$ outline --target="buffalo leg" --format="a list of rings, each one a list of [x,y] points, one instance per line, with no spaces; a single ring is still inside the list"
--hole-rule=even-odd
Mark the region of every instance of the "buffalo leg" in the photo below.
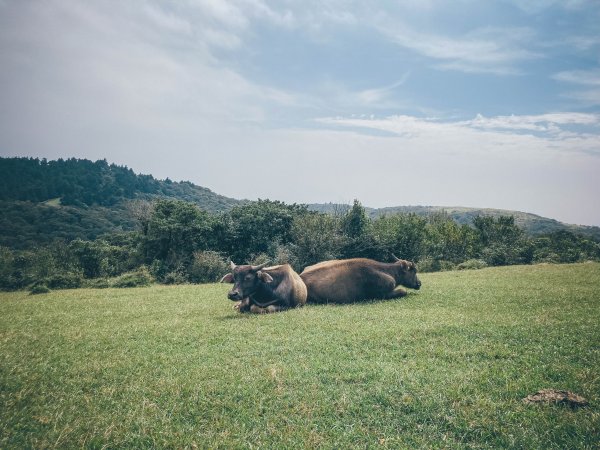
[[[405,297],[407,295],[407,291],[401,287],[397,287],[389,293],[386,297],[388,299],[392,299]]]
[[[243,313],[250,312],[251,309],[250,304],[249,298],[246,298],[238,302],[233,305],[233,309],[239,311],[237,312]]]
[[[266,314],[278,312],[283,310],[286,308],[276,305],[270,305],[266,307],[260,307],[256,305],[252,305],[250,308],[250,312],[252,313],[259,314]]]
[[[396,284],[395,280],[392,276],[378,272],[371,275],[370,292],[369,297],[375,299],[389,299],[398,297],[396,290],[395,291]]]

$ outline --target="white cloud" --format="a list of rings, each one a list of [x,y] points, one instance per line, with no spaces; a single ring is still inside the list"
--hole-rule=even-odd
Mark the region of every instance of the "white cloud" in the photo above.
[[[357,93],[357,97],[362,103],[366,105],[375,104],[380,104],[387,99],[388,96],[395,90],[406,82],[409,77],[409,72],[406,72],[400,79],[393,83],[389,85],[377,88],[373,88],[361,91]]]
[[[593,89],[591,90],[577,91],[565,93],[564,96],[578,101],[581,104],[585,106],[595,106],[600,105],[600,89]]]
[[[558,81],[573,84],[587,88],[577,91],[573,91],[563,94],[565,97],[577,100],[580,103],[587,106],[591,106],[600,105],[600,69],[593,69],[589,70],[584,70],[566,71],[560,72],[554,75],[552,78]]]
[[[517,64],[528,60],[541,57],[538,53],[526,49],[525,43],[531,39],[533,32],[526,28],[485,28],[477,29],[460,37],[453,37],[426,33],[415,30],[407,26],[382,24],[379,29],[391,38],[396,43],[411,50],[438,61],[437,67],[444,70],[456,70],[471,73],[493,73],[501,75],[520,73]]]
[[[189,21],[178,16],[172,13],[167,13],[152,4],[146,4],[143,10],[151,21],[152,22],[163,31],[179,33],[182,33],[189,36],[193,30]]]
[[[384,131],[408,140],[430,145],[434,141],[439,143],[441,152],[449,148],[462,154],[481,153],[502,153],[508,158],[528,159],[542,156],[547,157],[548,153],[565,154],[575,153],[600,156],[600,135],[597,130],[600,125],[600,115],[576,113],[555,113],[533,116],[502,116],[487,118],[479,115],[472,120],[448,122],[433,118],[421,118],[403,115],[376,119],[354,118],[319,118],[320,123],[336,126],[349,127],[354,130],[369,129]],[[573,125],[592,127],[586,132],[575,132],[568,128]]]
[[[594,86],[600,86],[600,69],[593,69],[591,70],[582,70],[566,71],[560,72],[554,75],[553,78],[558,81],[576,84]]]
[[[234,39],[239,34],[231,33],[223,26],[223,36],[207,36],[207,28],[191,13],[185,20],[181,14],[151,6],[142,11],[124,4],[118,14],[106,3],[87,3],[53,0],[33,3],[17,2],[7,5],[0,15],[0,85],[1,89],[0,118],[1,151],[27,151],[34,154],[47,148],[61,149],[63,157],[73,153],[86,157],[96,149],[101,149],[97,157],[110,157],[110,151],[143,152],[151,139],[168,150],[180,139],[187,140],[186,149],[193,140],[196,146],[202,146],[204,133],[230,133],[232,129],[262,125],[271,111],[294,104],[295,97],[276,88],[253,83],[233,69],[221,63],[213,54],[216,39]],[[232,21],[233,26],[244,23],[241,19]]]
[[[502,129],[544,131],[553,132],[557,130],[556,125],[600,125],[600,116],[596,114],[578,113],[569,112],[567,113],[551,113],[539,115],[501,116],[490,118],[479,115],[473,120],[460,123],[463,124],[484,129]]]
[[[557,7],[572,10],[582,9],[588,6],[596,0],[511,0],[515,5],[523,11],[529,14],[538,14],[547,9],[553,7]]]
[[[195,0],[190,3],[194,8],[199,8],[202,12],[226,27],[242,29],[248,26],[248,20],[240,8],[230,1],[226,0]]]

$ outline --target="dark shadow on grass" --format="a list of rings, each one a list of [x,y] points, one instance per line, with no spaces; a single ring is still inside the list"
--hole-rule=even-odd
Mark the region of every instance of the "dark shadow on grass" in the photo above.
[[[319,307],[341,307],[361,305],[368,306],[373,304],[399,302],[403,302],[410,298],[419,295],[415,292],[408,292],[406,296],[400,298],[388,299],[374,299],[351,301],[353,302],[337,303],[332,302],[324,303],[307,303],[303,308],[310,307],[308,308]],[[232,320],[245,320],[252,317],[259,316],[268,316],[280,314],[296,309],[301,308],[292,308],[272,313],[264,314],[252,313],[248,312],[244,313],[234,312],[226,316],[223,316],[219,319],[223,321]]]
[[[293,310],[298,308],[292,308],[272,313],[256,313],[246,312],[242,313],[233,311],[230,315],[220,317],[219,320],[223,321],[232,320],[246,320],[253,317],[267,316],[271,316],[275,315],[284,314],[289,311]]]
[[[406,296],[400,298],[384,299],[373,299],[359,300],[341,303],[330,302],[322,303],[313,303],[309,302],[306,306],[314,307],[315,306],[322,307],[326,306],[331,307],[338,307],[362,305],[368,306],[369,305],[382,303],[403,302],[410,298],[418,295],[417,292],[408,292]]]

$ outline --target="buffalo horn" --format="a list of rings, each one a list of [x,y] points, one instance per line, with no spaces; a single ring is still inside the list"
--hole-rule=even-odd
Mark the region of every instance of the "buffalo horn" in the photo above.
[[[254,271],[258,271],[262,269],[268,265],[269,265],[269,262],[268,262],[255,266],[251,266],[253,272]]]

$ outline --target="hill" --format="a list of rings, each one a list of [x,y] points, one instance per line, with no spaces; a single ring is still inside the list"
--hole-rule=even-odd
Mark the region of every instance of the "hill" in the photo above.
[[[109,207],[127,200],[142,198],[164,197],[173,198],[195,203],[206,211],[215,212],[229,209],[241,201],[219,195],[204,187],[198,186],[188,181],[174,182],[169,179],[159,180],[150,175],[136,174],[127,167],[110,164],[105,160],[91,161],[84,159],[59,159],[55,161],[33,158],[0,158],[0,201],[25,201],[40,203],[55,200],[54,205],[85,207],[105,206]]]
[[[533,214],[518,211],[486,208],[479,208],[432,206],[395,206],[397,207],[374,208],[365,208],[366,212],[372,219],[384,215],[389,215],[401,213],[410,213],[422,216],[438,213],[445,213],[460,224],[472,224],[474,218],[480,216],[491,216],[496,218],[502,216],[513,216],[517,225],[522,228],[530,235],[537,235],[561,231],[567,231],[600,241],[600,227],[568,224],[552,219]],[[330,203],[323,204],[309,204],[309,210],[334,214],[349,209],[349,205]]]
[[[223,212],[246,202],[219,195],[204,187],[198,186],[188,181],[157,180],[151,175],[137,174],[130,168],[109,163],[105,160],[92,161],[72,158],[53,161],[35,158],[0,158],[0,246],[22,249],[48,243],[57,238],[69,240],[77,238],[94,239],[102,234],[134,230],[136,223],[131,206],[131,201],[170,198],[190,202],[211,213]],[[536,235],[564,230],[600,241],[600,228],[565,224],[555,220],[517,211],[455,207],[423,206],[399,206],[378,209],[365,207],[368,214],[373,218],[386,214],[412,213],[424,216],[434,213],[444,212],[461,224],[470,224],[478,215],[489,216],[511,215],[515,217],[515,222],[531,235]],[[329,213],[340,213],[348,210],[351,206],[329,203],[308,205],[311,210]]]
[[[204,187],[185,181],[158,180],[151,175],[137,174],[127,167],[110,164],[105,160],[91,161],[83,159],[60,159],[55,161],[33,158],[0,158],[0,208],[2,212],[0,219],[0,245],[16,248],[24,248],[47,243],[56,238],[71,239],[78,238],[93,239],[102,234],[133,230],[136,222],[129,204],[134,200],[151,200],[155,198],[172,198],[194,203],[202,209],[213,213],[228,210],[242,201],[219,195]]]

